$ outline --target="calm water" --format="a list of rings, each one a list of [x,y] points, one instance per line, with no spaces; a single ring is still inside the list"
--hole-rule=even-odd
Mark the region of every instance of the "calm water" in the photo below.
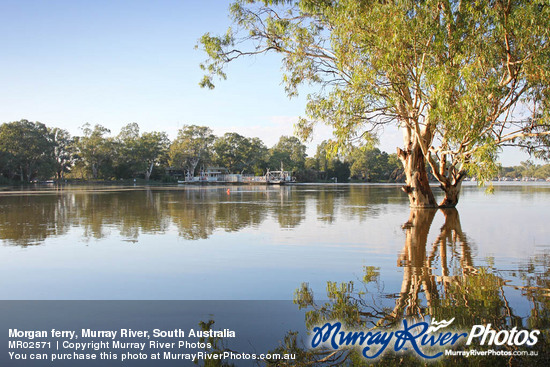
[[[4,190],[0,194],[0,286],[2,299],[133,299],[278,300],[293,299],[295,290],[304,283],[318,298],[326,298],[327,281],[354,284],[353,292],[362,288],[374,289],[382,304],[396,312],[412,312],[415,307],[426,307],[429,298],[444,298],[454,284],[470,281],[496,281],[500,299],[506,299],[518,315],[527,315],[533,307],[535,295],[548,298],[550,254],[550,185],[498,185],[493,196],[474,186],[464,187],[458,211],[410,211],[407,199],[398,186],[370,185],[303,185],[279,187],[249,186],[194,186],[169,188],[115,187],[70,187],[15,191]]]
[[[493,329],[540,329],[542,341],[535,346],[539,357],[516,361],[528,365],[550,359],[550,184],[509,184],[496,186],[494,196],[475,186],[464,187],[458,210],[409,210],[407,197],[394,185],[302,185],[279,187],[250,186],[120,187],[97,186],[45,187],[20,191],[3,189],[0,194],[0,298],[6,300],[292,300],[305,308],[285,302],[287,315],[278,319],[273,315],[282,310],[280,303],[262,302],[276,328],[270,330],[276,339],[264,343],[260,349],[265,350],[281,343],[282,335],[289,330],[304,330],[331,320],[338,320],[352,328],[388,327],[400,324],[402,318],[422,320],[454,320],[453,327],[466,331],[478,324],[491,324]],[[250,330],[256,330],[251,315],[257,312],[257,304],[237,303],[241,318],[226,309],[227,303],[208,302],[208,315],[191,316],[193,325],[213,313],[220,325],[251,325]],[[448,357],[444,363],[501,366],[506,357],[460,359]],[[51,317],[35,320],[45,308],[58,307],[50,303],[32,302],[36,310],[21,318],[41,325]],[[335,364],[357,362],[345,352],[337,355]],[[19,312],[7,303],[9,318]],[[88,305],[96,315],[97,302]],[[407,363],[423,363],[411,356]],[[64,315],[50,318],[63,323]],[[256,349],[261,337],[253,337]]]

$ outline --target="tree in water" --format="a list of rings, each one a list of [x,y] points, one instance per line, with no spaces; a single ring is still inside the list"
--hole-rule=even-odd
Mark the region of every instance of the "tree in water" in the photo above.
[[[462,179],[468,174],[477,176],[480,182],[495,176],[498,168],[497,159],[503,145],[519,147],[539,158],[550,159],[550,45],[550,8],[545,1],[484,0],[473,3],[459,0],[395,1],[353,0],[326,1],[320,0],[237,0],[230,6],[230,14],[236,26],[221,36],[203,35],[198,44],[209,57],[201,66],[207,74],[200,85],[213,89],[213,77],[226,78],[224,67],[239,57],[275,52],[282,55],[283,81],[287,95],[296,96],[301,85],[318,85],[318,91],[308,95],[306,115],[297,125],[300,137],[310,139],[315,124],[320,122],[332,126],[335,146],[344,149],[357,140],[373,141],[386,125],[398,126],[403,135],[403,147],[396,149],[407,179],[403,190],[408,194],[411,207],[429,208],[457,206]],[[443,200],[437,205],[428,180],[427,165],[445,193]]]

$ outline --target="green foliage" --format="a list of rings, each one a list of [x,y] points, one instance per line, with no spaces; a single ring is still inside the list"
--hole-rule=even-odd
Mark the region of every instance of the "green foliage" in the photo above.
[[[315,158],[317,162],[315,166],[319,170],[319,175],[318,179],[324,181],[336,181],[341,183],[344,182],[348,182],[350,177],[350,164],[341,158],[335,155],[330,142],[324,141],[317,147]]]
[[[344,157],[338,154],[334,155],[333,146],[328,141],[324,141],[317,146],[315,157],[307,158],[305,164],[305,170],[298,172],[297,177],[303,181],[313,182],[318,181],[324,182],[329,181],[334,181],[334,177],[339,182],[346,182],[351,178],[352,180],[366,182],[401,182],[403,179],[403,169],[396,154],[389,154],[373,147],[369,144],[351,150],[350,154]]]
[[[113,174],[112,158],[116,156],[115,151],[115,143],[113,139],[105,136],[111,132],[110,130],[97,123],[92,130],[89,123],[82,125],[83,136],[79,137],[75,142],[78,157],[85,166],[93,179],[104,178],[110,178]]]
[[[120,160],[119,164],[123,166],[122,169],[129,171],[126,177],[130,176],[134,177],[139,174],[143,174],[146,180],[149,180],[155,166],[165,162],[167,158],[169,143],[168,135],[164,132],[147,132],[140,135],[138,123],[131,123],[122,128],[117,138],[120,148]]]
[[[48,128],[50,139],[54,149],[55,168],[56,178],[59,180],[63,179],[64,173],[69,172],[74,163],[74,152],[75,150],[74,141],[67,130],[56,128]]]
[[[550,177],[550,164],[538,165],[530,161],[523,161],[520,166],[510,167],[501,167],[499,171],[498,176],[502,178],[515,179],[530,179],[545,180]]]
[[[157,131],[141,133],[138,123],[131,123],[124,126],[116,137],[110,136],[111,131],[102,125],[85,124],[81,127],[82,135],[73,137],[65,130],[57,128],[48,128],[43,124],[24,120],[0,125],[0,177],[8,182],[15,180],[26,182],[38,179],[49,179],[55,176],[58,180],[67,179],[108,179],[148,178],[163,179],[168,164],[177,169],[185,169],[189,176],[195,175],[197,168],[207,168],[215,163],[233,172],[263,175],[268,168],[278,169],[282,162],[287,170],[303,170],[306,156],[304,145],[295,137],[282,137],[278,144],[269,150],[259,138],[248,138],[235,133],[227,133],[222,137],[216,138],[211,129],[204,126],[186,125],[178,132],[178,136],[171,144],[166,133]],[[168,176],[164,181],[173,182]]]
[[[229,133],[217,138],[208,127],[187,125],[180,131],[177,139],[171,144],[165,132],[141,132],[138,123],[132,123],[123,127],[116,137],[109,137],[110,131],[101,125],[91,126],[85,123],[82,136],[71,137],[67,131],[59,128],[37,128],[32,135],[27,128],[26,139],[36,139],[27,146],[40,146],[38,162],[31,176],[46,179],[54,177],[58,179],[109,179],[148,178],[162,179],[168,163],[177,168],[191,170],[196,173],[196,168],[216,165],[226,168],[231,172],[263,175],[267,169],[276,170],[282,166],[286,170],[292,170],[300,182],[334,182],[347,182],[350,177],[355,180],[375,182],[399,181],[401,172],[396,154],[390,155],[368,145],[352,149],[350,155],[335,154],[334,145],[328,140],[320,144],[314,157],[306,157],[305,146],[295,137],[283,136],[277,144],[269,150],[259,138],[248,138],[236,133]],[[23,154],[30,153],[20,144],[12,144],[23,135],[22,123],[3,124],[1,130],[5,137],[0,146],[0,165],[4,179],[21,181],[21,167],[18,163]],[[544,179],[550,175],[548,167],[525,162],[522,167],[513,170],[512,177],[530,176]],[[506,168],[504,172],[510,172],[511,168]],[[23,181],[27,181],[25,172]]]
[[[29,182],[35,179],[45,179],[50,177],[55,170],[56,164],[54,153],[55,143],[51,140],[47,129],[45,125],[39,122],[30,122],[26,120],[8,123],[0,125],[0,161],[2,164],[2,172],[12,180],[18,177],[21,182]]]
[[[189,176],[194,176],[196,168],[199,164],[206,165],[211,162],[212,146],[215,139],[211,129],[204,126],[190,125],[186,125],[178,131],[178,137],[171,143],[169,151],[169,162],[170,166],[181,169],[186,168]]]
[[[225,362],[222,357],[224,352],[230,350],[225,347],[223,338],[211,336],[205,337],[201,336],[198,341],[205,344],[204,352],[210,355],[218,357],[206,359],[200,364],[205,367],[231,367],[235,364]],[[211,331],[214,324],[214,320],[210,320],[206,322],[200,320],[199,324],[201,331]],[[195,364],[199,364],[201,362],[200,358],[193,361]]]
[[[368,182],[387,182],[391,180],[395,180],[398,176],[398,172],[402,169],[395,154],[393,155],[389,155],[385,152],[380,151],[378,148],[372,148],[365,146],[353,150],[350,156],[351,161],[353,162],[351,166],[351,176],[355,179]]]
[[[306,146],[299,141],[299,139],[293,136],[281,136],[277,144],[276,144],[270,149],[269,166],[272,170],[278,169],[282,166],[284,170],[294,172],[300,171],[305,168],[306,156]]]
[[[247,138],[236,133],[226,133],[221,137],[217,138],[214,144],[213,149],[215,156],[214,160],[217,165],[227,168],[232,173],[254,173],[260,175],[264,174],[267,165],[268,149],[259,138]]]
[[[550,128],[550,8],[544,0],[526,2],[521,0],[503,1],[483,0],[474,2],[429,0],[423,1],[397,0],[393,1],[355,0],[324,1],[308,0],[282,1],[236,0],[231,6],[231,16],[236,26],[220,38],[206,34],[198,43],[209,57],[203,65],[208,87],[213,87],[213,77],[225,77],[224,66],[239,57],[275,52],[281,55],[285,92],[293,97],[303,85],[318,86],[317,92],[309,94],[305,114],[297,126],[301,138],[309,139],[317,122],[333,127],[334,145],[343,150],[354,142],[374,141],[385,125],[399,126],[405,137],[401,156],[408,182],[412,186],[411,151],[416,148],[423,156],[414,165],[429,163],[435,177],[445,188],[456,187],[469,171],[483,181],[493,175],[498,167],[495,163],[502,146],[517,146],[538,157],[549,158]]]

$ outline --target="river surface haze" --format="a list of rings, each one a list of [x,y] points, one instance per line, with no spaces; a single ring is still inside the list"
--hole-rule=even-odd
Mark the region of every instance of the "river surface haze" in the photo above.
[[[457,211],[410,211],[406,196],[397,185],[339,185],[130,187],[90,186],[37,187],[30,189],[5,189],[0,192],[0,298],[10,300],[292,300],[298,287],[307,287],[317,298],[327,298],[327,282],[345,283],[352,290],[373,288],[383,305],[400,313],[399,304],[412,313],[412,303],[424,308],[432,297],[444,298],[450,285],[470,279],[481,281],[478,274],[489,274],[498,284],[498,290],[516,313],[526,315],[533,307],[533,291],[544,300],[549,296],[550,212],[550,184],[518,184],[496,185],[493,195],[474,185],[464,186]]]

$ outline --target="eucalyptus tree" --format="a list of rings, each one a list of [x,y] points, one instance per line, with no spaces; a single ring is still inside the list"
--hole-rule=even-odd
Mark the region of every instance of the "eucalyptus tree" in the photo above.
[[[281,136],[278,142],[270,150],[269,164],[271,169],[278,169],[283,165],[284,170],[296,172],[305,168],[306,154],[306,146],[301,143],[299,139],[293,136]]]
[[[356,178],[363,179],[370,182],[378,182],[389,181],[394,173],[401,168],[395,154],[390,155],[385,152],[373,147],[364,146],[353,149],[350,155],[351,165],[351,176]]]
[[[144,174],[146,180],[149,180],[155,166],[163,165],[167,160],[170,142],[166,132],[151,131],[153,132],[146,132],[141,135],[139,141],[139,146],[138,155],[140,159],[139,167]]]
[[[149,180],[153,171],[154,167],[158,165],[162,162],[166,161],[170,143],[166,133],[154,131],[140,134],[139,124],[135,123],[130,123],[122,128],[118,136],[118,139],[121,145],[120,150],[121,158],[133,173],[138,173],[143,174],[146,180]]]
[[[110,130],[101,125],[97,124],[92,129],[91,124],[87,123],[82,126],[83,136],[79,137],[75,140],[75,146],[77,149],[77,155],[91,173],[93,179],[98,179],[100,171],[106,172],[106,165],[113,159],[113,139],[105,135],[110,134]]]
[[[53,147],[53,155],[55,162],[55,171],[57,180],[62,180],[64,176],[64,173],[68,172],[74,163],[74,142],[70,134],[67,130],[59,128],[48,128],[49,138]]]
[[[3,158],[5,166],[4,170],[7,172],[9,178],[13,179],[18,176],[21,182],[29,182],[38,177],[45,178],[51,177],[54,165],[54,147],[49,138],[47,127],[43,124],[39,122],[31,122],[27,120],[22,120],[14,122],[5,123],[0,126],[0,154]]]
[[[226,133],[221,137],[217,138],[213,146],[216,164],[226,168],[231,172],[238,172],[242,173],[246,172],[253,173],[262,174],[265,167],[268,154],[268,150],[264,143],[258,138],[248,138],[236,133]]]
[[[248,169],[257,175],[264,175],[268,164],[269,156],[269,150],[265,144],[259,137],[248,138],[247,150],[246,155],[247,155]]]
[[[114,140],[114,146],[116,153],[114,157],[114,165],[116,168],[116,176],[122,178],[135,177],[135,174],[139,171],[138,167],[139,158],[137,154],[139,146],[140,129],[137,123],[133,122],[122,127],[119,133]]]
[[[247,138],[237,133],[229,132],[220,137],[215,140],[213,147],[214,156],[215,156],[214,160],[216,164],[226,168],[232,173],[245,171],[247,163],[247,158],[245,155],[247,143],[248,143]]]
[[[337,182],[348,182],[351,175],[350,167],[351,165],[349,159],[346,159],[347,157],[336,156],[330,153],[330,145],[328,141],[322,141],[317,147],[315,158],[317,161],[316,165],[319,170],[319,178],[326,180],[330,180],[337,179]]]
[[[308,139],[316,123],[332,125],[335,145],[342,150],[356,140],[374,140],[386,125],[395,125],[403,132],[403,146],[397,150],[406,175],[404,191],[408,193],[411,207],[433,207],[438,206],[429,185],[426,166],[430,168],[446,194],[439,206],[456,206],[462,179],[469,173],[484,181],[496,173],[498,156],[503,145],[519,147],[540,158],[549,159],[550,55],[550,7],[546,0],[481,0],[474,2],[460,0],[392,1],[362,0],[238,0],[231,3],[230,14],[236,26],[221,36],[203,35],[198,44],[209,56],[201,66],[207,74],[200,84],[213,89],[213,77],[225,78],[225,64],[244,56],[275,52],[282,55],[283,77],[286,93],[294,97],[301,85],[319,86],[308,97],[305,116],[297,125],[301,138]]]
[[[172,167],[181,168],[187,168],[189,175],[193,176],[196,168],[199,163],[207,164],[210,161],[212,152],[212,146],[215,139],[211,129],[204,126],[190,125],[186,125],[178,131],[178,137],[171,143],[169,151],[169,163]]]
[[[317,162],[316,166],[320,172],[327,172],[330,158],[331,158],[331,154],[329,153],[328,148],[329,143],[325,140],[318,145],[316,151],[315,158]]]

